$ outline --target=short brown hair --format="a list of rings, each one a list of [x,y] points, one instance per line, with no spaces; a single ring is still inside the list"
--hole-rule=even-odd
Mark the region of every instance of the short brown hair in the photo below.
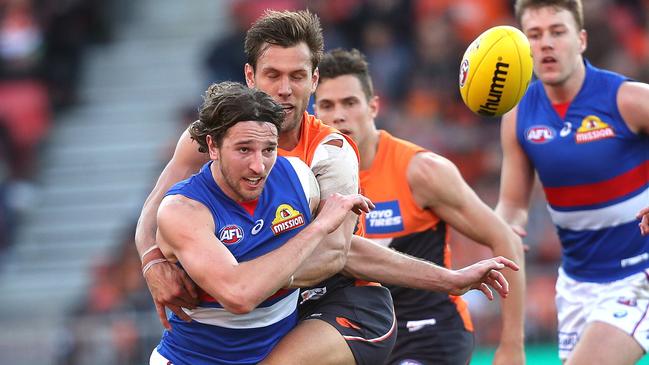
[[[356,49],[346,50],[339,48],[328,52],[324,55],[319,67],[320,81],[346,75],[352,75],[356,77],[360,83],[367,100],[374,96],[373,85],[369,72],[368,63],[364,55]]]
[[[262,91],[246,87],[239,83],[227,81],[216,84],[212,84],[206,91],[203,97],[204,101],[199,111],[199,119],[191,124],[188,129],[191,136],[199,145],[199,152],[208,152],[206,136],[210,135],[215,139],[217,146],[221,146],[222,140],[229,128],[242,121],[252,121],[267,122],[276,126],[279,134],[284,117],[283,108],[268,95]]]
[[[583,9],[581,0],[517,0],[514,5],[516,18],[519,24],[521,24],[522,13],[526,10],[531,8],[535,9],[548,6],[558,9],[567,9],[573,16],[580,31],[584,26]]]
[[[302,42],[306,43],[311,53],[312,72],[315,70],[321,60],[324,48],[324,42],[321,25],[318,16],[307,10],[297,11],[280,11],[266,10],[262,16],[254,22],[246,34],[245,43],[245,52],[247,56],[247,61],[255,71],[258,58],[265,49],[267,45],[277,45],[283,47],[291,47],[297,45]]]

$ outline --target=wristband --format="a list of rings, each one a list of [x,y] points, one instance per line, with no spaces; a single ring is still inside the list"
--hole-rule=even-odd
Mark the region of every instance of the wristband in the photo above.
[[[141,257],[142,264],[141,262],[142,267],[146,266],[147,264],[148,263],[154,260],[166,258],[163,253],[158,247],[159,246],[155,245],[145,251]]]

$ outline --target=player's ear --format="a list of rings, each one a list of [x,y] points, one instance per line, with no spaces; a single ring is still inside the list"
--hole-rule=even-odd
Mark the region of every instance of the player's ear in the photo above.
[[[319,77],[319,69],[316,67],[313,73],[312,78],[311,93],[315,93],[315,91],[318,85]]]
[[[246,63],[244,67],[244,73],[246,81],[247,86],[251,88],[255,88],[254,73],[254,68],[248,63]]]
[[[380,105],[379,101],[379,97],[377,95],[373,95],[368,102],[368,104],[372,118],[376,118],[378,114]]]
[[[216,140],[210,135],[207,135],[206,138],[209,156],[211,160],[215,160],[215,161],[219,160],[219,150],[217,146]]]
[[[580,47],[580,53],[584,53],[586,51],[587,47],[587,34],[586,30],[582,29],[579,33]]]

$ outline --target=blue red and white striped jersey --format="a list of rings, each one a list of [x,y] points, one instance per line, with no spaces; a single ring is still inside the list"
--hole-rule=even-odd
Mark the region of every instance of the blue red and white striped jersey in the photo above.
[[[605,282],[622,278],[649,268],[649,237],[641,236],[635,216],[638,211],[649,204],[649,136],[632,133],[621,116],[617,104],[617,91],[626,78],[618,74],[595,68],[586,61],[586,75],[584,83],[562,119],[553,108],[540,81],[533,82],[518,106],[516,134],[520,144],[538,173],[547,199],[549,211],[562,243],[563,257],[562,267],[569,276],[580,281]]]
[[[188,324],[173,314],[170,319],[173,331],[165,331],[157,349],[160,354],[177,365],[188,364],[196,365],[211,364],[255,364],[263,360],[279,340],[297,324],[297,312],[298,290],[281,290],[262,303],[250,313],[239,315],[228,312],[208,294],[202,291],[199,307],[193,310],[185,310],[194,320]],[[166,195],[180,194],[200,202],[211,210],[215,225],[215,234],[239,262],[251,260],[279,247],[305,227],[312,219],[308,199],[299,178],[291,163],[286,158],[278,157],[276,163],[268,177],[264,188],[255,206],[243,206],[226,196],[213,179],[209,161],[196,175],[173,186]]]

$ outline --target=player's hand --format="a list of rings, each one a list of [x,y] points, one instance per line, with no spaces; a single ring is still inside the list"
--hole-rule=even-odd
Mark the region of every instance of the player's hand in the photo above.
[[[349,212],[351,211],[357,214],[361,214],[363,212],[368,213],[376,207],[368,198],[360,194],[343,195],[338,193],[335,193],[320,203],[319,211],[314,221],[319,222],[327,231],[327,233],[331,233],[337,229],[342,223]]]
[[[501,343],[497,348],[493,358],[492,365],[525,365],[526,361],[525,358],[524,347],[521,340],[521,343],[516,345],[510,344],[505,344]]]
[[[453,272],[456,277],[454,281],[455,286],[448,292],[453,295],[463,295],[468,291],[474,289],[482,291],[489,300],[493,300],[494,297],[490,287],[496,290],[502,298],[506,298],[509,291],[509,284],[503,275],[499,271],[505,268],[509,268],[518,271],[520,267],[512,261],[501,256],[484,260]]]
[[[196,286],[186,273],[174,264],[167,262],[163,262],[150,267],[145,274],[145,280],[150,291],[161,323],[167,330],[171,330],[171,326],[168,321],[165,311],[165,307],[168,308],[183,320],[190,322],[191,318],[183,311],[181,307],[192,309],[198,304],[198,298]]]
[[[649,207],[645,207],[647,208],[642,209],[638,212],[636,217],[642,221],[638,224],[640,228],[641,234],[644,236],[649,235]]]

